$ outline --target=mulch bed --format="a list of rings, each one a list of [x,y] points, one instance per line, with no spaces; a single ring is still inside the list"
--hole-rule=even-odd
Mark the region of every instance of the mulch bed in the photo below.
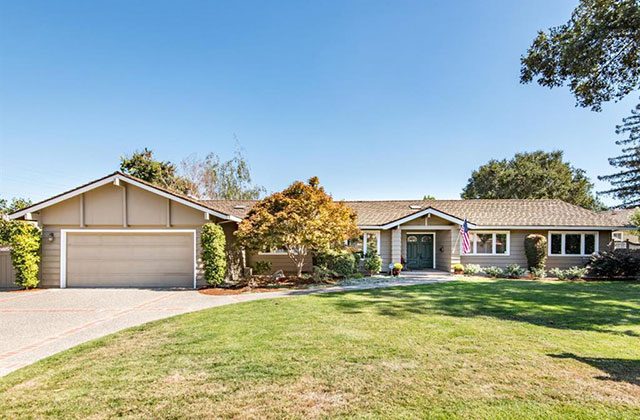
[[[219,287],[206,287],[198,290],[200,293],[208,295],[236,295],[246,293],[257,293],[304,288],[313,285],[318,285],[322,284],[327,285],[335,284],[335,281],[329,280],[322,282],[318,282],[311,278],[300,278],[296,276],[288,276],[275,280],[270,276],[253,276],[251,280],[251,286],[247,280],[234,285],[223,285]]]

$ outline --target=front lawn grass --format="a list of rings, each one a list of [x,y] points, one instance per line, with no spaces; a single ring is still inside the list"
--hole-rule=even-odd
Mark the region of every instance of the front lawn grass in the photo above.
[[[640,284],[616,282],[573,283],[565,282],[471,279],[439,284],[258,301],[207,310],[147,324],[66,351],[0,379],[0,416],[9,418],[24,417],[104,418],[118,416],[151,418],[216,417],[259,418],[355,417],[526,418],[640,418]]]

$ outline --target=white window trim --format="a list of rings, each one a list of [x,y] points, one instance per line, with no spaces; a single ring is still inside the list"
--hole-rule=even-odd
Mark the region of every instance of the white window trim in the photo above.
[[[624,233],[622,232],[613,232],[612,235],[612,239],[616,241],[623,241],[624,239]]]
[[[262,252],[258,252],[258,255],[272,256],[277,255],[288,255],[288,253],[287,251],[283,249],[282,251],[274,251]]]
[[[548,256],[557,257],[586,257],[590,256],[599,252],[599,231],[548,231]],[[565,251],[566,238],[565,238],[567,234],[580,234],[580,254],[566,254]],[[561,254],[554,254],[551,252],[552,248],[551,236],[555,234],[561,235]],[[585,234],[594,235],[594,250],[593,254],[585,254]]]
[[[82,233],[86,234],[99,233],[124,233],[128,234],[143,233],[168,233],[172,234],[183,233],[191,233],[193,237],[193,288],[197,289],[197,254],[196,233],[196,229],[61,229],[60,232],[61,236],[60,241],[60,288],[66,288],[67,278],[67,233]]]
[[[469,230],[471,238],[471,252],[466,254],[462,252],[462,240],[460,246],[460,252],[461,256],[472,256],[493,257],[497,257],[510,256],[510,231],[484,230]],[[492,253],[477,253],[477,234],[492,234]],[[496,234],[506,234],[506,253],[496,253]]]
[[[381,231],[378,230],[374,231],[363,231],[363,252],[362,250],[363,255],[366,255],[367,251],[368,243],[368,236],[371,234],[376,236],[377,255],[380,255],[380,251],[381,237],[380,232]]]

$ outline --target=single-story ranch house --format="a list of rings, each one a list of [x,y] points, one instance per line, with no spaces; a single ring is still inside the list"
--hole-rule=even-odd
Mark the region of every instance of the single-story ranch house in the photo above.
[[[194,287],[204,285],[200,258],[200,231],[203,224],[213,222],[222,224],[229,244],[238,223],[246,216],[255,201],[215,200],[198,200],[180,195],[119,172],[109,175],[43,201],[10,215],[12,219],[32,220],[43,229],[41,271],[41,286],[46,287]],[[514,264],[526,265],[524,237],[533,232],[548,236],[548,267],[566,267],[583,264],[591,253],[610,248],[613,232],[622,228],[608,213],[597,213],[557,200],[392,200],[388,201],[350,201],[346,203],[355,210],[363,238],[356,245],[370,250],[374,247],[382,258],[385,269],[392,262],[404,261],[408,270],[435,269],[449,272],[455,263],[503,266]],[[247,266],[259,260],[271,260],[273,269],[295,270],[287,255],[277,250],[246,255]],[[471,253],[462,256],[459,231],[464,219],[468,220],[471,237]],[[307,261],[304,269],[311,270],[311,261]]]

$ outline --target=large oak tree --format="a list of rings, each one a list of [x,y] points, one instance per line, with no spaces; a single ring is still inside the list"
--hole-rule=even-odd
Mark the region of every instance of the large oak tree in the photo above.
[[[558,199],[587,208],[599,211],[603,206],[593,192],[593,185],[587,177],[582,169],[575,168],[568,163],[563,161],[563,154],[560,150],[548,153],[541,150],[529,153],[518,153],[512,159],[492,160],[482,166],[473,172],[462,192],[461,197],[465,199]]]
[[[535,80],[538,84],[551,88],[568,84],[575,97],[579,106],[588,107],[597,111],[601,110],[602,104],[611,100],[619,100],[640,87],[640,0],[581,0],[565,25],[550,28],[546,31],[540,31],[527,52],[521,59],[521,82],[528,83]]]
[[[257,250],[266,250],[283,247],[296,266],[298,277],[302,274],[304,262],[310,252],[322,250],[332,247],[358,235],[359,231],[356,224],[356,216],[352,209],[341,202],[334,201],[319,184],[318,177],[313,177],[306,183],[297,181],[281,192],[275,193],[258,202],[239,225],[236,235],[240,243],[250,249]]]

